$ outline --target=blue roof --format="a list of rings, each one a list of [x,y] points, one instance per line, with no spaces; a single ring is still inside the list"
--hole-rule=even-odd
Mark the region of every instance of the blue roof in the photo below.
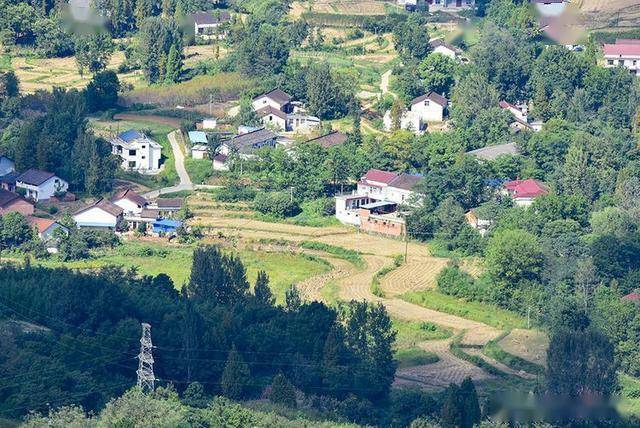
[[[188,133],[191,143],[196,144],[207,144],[207,137],[205,132],[199,131],[189,131]]]
[[[180,221],[167,219],[163,219],[161,220],[157,220],[153,222],[153,227],[160,226],[165,227],[176,228],[180,227],[183,223]]]
[[[128,143],[134,141],[134,140],[144,138],[143,134],[136,130],[131,129],[129,130],[124,132],[118,135],[119,138]]]

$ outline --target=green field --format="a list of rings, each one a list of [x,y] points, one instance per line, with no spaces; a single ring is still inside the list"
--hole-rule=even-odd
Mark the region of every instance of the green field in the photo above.
[[[94,269],[110,265],[115,265],[127,268],[135,268],[140,275],[156,275],[162,273],[169,275],[178,289],[188,281],[193,253],[194,246],[181,246],[158,243],[128,241],[113,249],[96,251],[92,259],[68,262],[64,262],[54,258],[32,262],[49,267],[66,267],[74,269]],[[278,302],[282,302],[284,298],[284,293],[287,287],[315,275],[328,271],[330,267],[320,259],[297,254],[269,252],[259,252],[241,249],[238,253],[246,268],[248,281],[253,284],[259,270],[265,270],[270,278],[270,284]]]
[[[467,301],[443,294],[433,290],[422,290],[404,294],[402,298],[408,301],[430,309],[458,316],[483,323],[501,329],[526,328],[526,320],[518,314],[497,307],[493,305],[477,302]]]
[[[618,406],[618,410],[625,415],[633,415],[640,418],[640,379],[622,374],[619,377],[621,388],[621,397]]]

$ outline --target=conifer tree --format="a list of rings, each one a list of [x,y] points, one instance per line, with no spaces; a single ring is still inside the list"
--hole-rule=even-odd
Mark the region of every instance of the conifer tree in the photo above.
[[[461,396],[462,408],[462,427],[467,428],[472,428],[481,421],[481,412],[475,387],[472,379],[468,377],[460,384],[459,392]]]
[[[288,311],[295,311],[299,309],[302,304],[302,300],[299,292],[295,284],[290,286],[285,293],[285,306]]]
[[[165,76],[165,83],[169,84],[178,82],[182,71],[182,60],[181,53],[177,44],[178,43],[173,43],[169,51],[169,54],[167,60]]]
[[[262,303],[266,305],[273,305],[275,299],[269,287],[269,277],[265,271],[262,270],[258,272],[254,288],[254,294],[257,300]]]
[[[297,403],[296,402],[295,388],[287,378],[281,373],[277,374],[272,381],[271,390],[269,396],[270,401],[276,404],[281,404],[288,407],[296,407]]]
[[[250,380],[250,371],[248,366],[234,345],[233,345],[228,357],[221,379],[221,387],[223,394],[227,397],[235,400],[239,400],[246,397]]]

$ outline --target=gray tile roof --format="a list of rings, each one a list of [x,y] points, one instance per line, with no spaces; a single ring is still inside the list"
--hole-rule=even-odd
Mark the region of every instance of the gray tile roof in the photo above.
[[[22,197],[18,194],[2,189],[0,189],[0,207],[4,207],[7,206],[14,201],[21,198]]]
[[[158,208],[163,209],[178,208],[178,209],[182,208],[184,201],[182,198],[159,198],[161,199],[157,199],[156,203],[158,207]]]
[[[80,214],[93,208],[98,208],[116,217],[120,216],[124,211],[122,208],[105,199],[101,198],[94,203],[74,213],[74,215]]]
[[[190,15],[190,16],[194,21],[197,25],[213,25],[230,21],[230,16],[229,12],[225,11],[220,11],[218,12],[196,12]]]
[[[424,95],[417,97],[411,101],[411,105],[413,105],[428,99],[444,107],[446,107],[448,103],[447,99],[441,95],[433,91],[430,91],[430,92]]]
[[[319,143],[322,147],[326,148],[334,146],[343,144],[347,141],[348,137],[347,135],[338,131],[333,131],[328,134],[311,139],[306,142],[311,143]]]
[[[241,152],[249,152],[256,148],[267,144],[273,141],[277,138],[276,134],[266,129],[262,128],[255,131],[235,136],[235,137],[227,141],[226,144],[237,149]]]
[[[35,169],[29,169],[17,177],[16,181],[25,183],[30,185],[37,186],[42,184],[51,178],[55,176],[55,174],[50,172],[43,171]]]
[[[418,183],[422,180],[422,176],[408,174],[406,173],[402,173],[390,182],[387,186],[397,188],[399,189],[411,191],[415,186]]]
[[[277,102],[281,104],[286,104],[290,102],[291,102],[291,96],[285,92],[279,89],[274,89],[272,90],[256,97],[253,99],[257,99],[263,96],[264,96],[268,97]]]

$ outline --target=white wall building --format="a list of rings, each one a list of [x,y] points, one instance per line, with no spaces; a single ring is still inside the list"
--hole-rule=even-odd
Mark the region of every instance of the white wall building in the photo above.
[[[47,200],[54,196],[57,193],[65,193],[68,189],[68,183],[64,180],[52,173],[34,169],[31,169],[19,175],[16,179],[16,187],[19,188],[24,189],[26,197],[35,201]]]
[[[396,204],[415,205],[416,202],[413,197],[414,193],[413,188],[423,177],[404,173],[400,174],[374,169],[370,169],[361,179],[357,185],[357,189],[352,194],[348,194],[336,196],[336,218],[345,224],[360,225],[359,208],[365,205],[377,202],[392,202]]]
[[[122,208],[104,199],[99,199],[95,203],[76,212],[73,216],[73,218],[79,228],[102,228],[115,229],[116,226],[120,218],[122,218],[124,212]]]
[[[285,92],[279,89],[275,89],[256,97],[252,101],[252,107],[257,111],[266,107],[271,107],[286,113],[292,112],[293,108],[291,104],[291,96]]]
[[[614,67],[621,66],[627,68],[632,75],[640,76],[640,39],[617,39],[615,44],[603,44],[605,67]]]
[[[226,36],[226,32],[222,30],[222,26],[230,21],[231,17],[227,11],[217,11],[215,12],[197,12],[190,15],[190,17],[194,25],[194,32],[195,36],[204,38],[205,39],[222,39]]]
[[[125,189],[119,192],[118,192],[111,198],[111,202],[116,205],[123,209],[124,215],[140,215],[143,209],[148,205],[148,201],[143,197],[134,191],[130,189]]]
[[[411,111],[416,119],[419,120],[421,126],[426,123],[431,122],[442,122],[444,119],[444,114],[448,104],[448,99],[432,91],[427,94],[418,97],[411,101]]]
[[[161,152],[162,148],[160,144],[149,138],[145,134],[135,130],[129,130],[120,134],[111,141],[112,149],[112,153],[118,155],[122,160],[121,168],[127,170],[153,174],[160,171]]]

